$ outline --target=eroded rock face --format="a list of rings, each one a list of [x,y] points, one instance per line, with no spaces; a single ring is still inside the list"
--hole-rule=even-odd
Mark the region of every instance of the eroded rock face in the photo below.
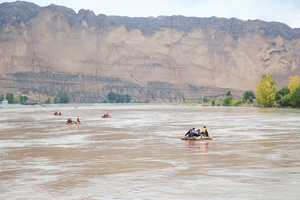
[[[90,102],[99,102],[106,98],[107,93],[111,91],[132,95],[135,100],[144,100],[148,98],[152,101],[163,102],[200,99],[203,93],[210,97],[218,97],[230,90],[237,97],[247,90],[255,91],[256,86],[263,74],[269,73],[275,76],[279,88],[288,84],[288,76],[300,75],[300,31],[279,23],[268,23],[261,21],[243,21],[236,19],[210,18],[190,18],[179,16],[151,18],[134,18],[96,15],[91,11],[81,10],[77,15],[73,10],[63,7],[52,5],[42,8],[33,4],[24,2],[0,4],[0,52],[1,56],[0,65],[0,86],[2,93],[11,92],[28,95],[32,99],[43,101],[49,96],[54,96],[60,91],[68,91],[71,96],[71,101]]]

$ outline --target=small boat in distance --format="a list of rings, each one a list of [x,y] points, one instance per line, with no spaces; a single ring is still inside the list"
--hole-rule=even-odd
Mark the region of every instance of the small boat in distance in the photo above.
[[[111,116],[103,116],[100,118],[111,118]]]
[[[200,137],[202,136],[198,137],[193,137],[195,136],[191,137],[182,137],[181,140],[190,140],[194,141],[207,140],[213,140],[213,137]]]
[[[111,116],[107,113],[108,114],[104,114],[101,118],[111,118]]]
[[[69,117],[66,123],[67,124],[81,124],[81,122],[79,118],[76,119],[78,120],[74,121],[70,118]]]
[[[55,111],[54,116],[61,116],[62,115],[61,112],[56,112]]]
[[[66,122],[66,124],[81,124],[81,122],[73,121],[71,122]]]

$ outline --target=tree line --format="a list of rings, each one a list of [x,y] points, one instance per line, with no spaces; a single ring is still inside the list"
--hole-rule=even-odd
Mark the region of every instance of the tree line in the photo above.
[[[132,96],[128,94],[122,94],[114,92],[109,92],[111,93],[108,93],[107,97],[108,98],[103,100],[103,103],[130,103],[132,100]],[[2,101],[5,99],[7,99],[9,104],[19,104],[17,103],[25,104],[29,97],[21,95],[16,96],[15,97],[13,93],[6,93],[8,94],[4,97],[3,93],[0,97],[0,101]],[[56,103],[54,104],[61,103],[69,103],[70,99],[70,97],[68,93],[66,92],[59,92],[52,100],[52,98],[48,96],[47,100],[43,103],[47,104]],[[150,102],[148,98],[145,103],[149,103]]]
[[[276,104],[282,107],[291,107],[300,108],[300,83],[299,76],[291,76],[289,79],[289,85],[283,87],[277,90],[277,86],[272,75],[268,74],[269,75],[263,75],[262,78],[256,87],[256,91],[255,95],[252,91],[246,91],[240,99],[235,100],[232,96],[230,91],[227,92],[227,96],[223,99],[221,96],[217,101],[222,102],[223,106],[236,106],[240,105],[244,103],[251,104],[255,98],[256,104],[261,105],[266,107],[270,107]],[[215,105],[215,100],[212,100],[212,104]]]
[[[69,94],[65,92],[60,92],[54,97],[53,102],[53,103],[57,104],[58,103],[69,103],[69,98],[70,100]],[[45,102],[45,104],[51,104],[52,102],[51,96],[50,98],[49,96]]]
[[[277,91],[277,85],[274,80],[274,78],[272,75],[268,74],[269,75],[263,75],[262,78],[258,84],[257,83],[256,89],[257,103],[264,106],[272,106],[275,102],[279,105],[283,107],[287,107],[288,106],[298,108],[300,108],[300,81],[299,76],[293,76],[289,77],[289,85],[285,86],[281,88]]]
[[[293,76],[289,77],[289,84],[277,90],[277,86],[272,75],[268,74],[269,75],[263,75],[261,80],[257,85],[255,94],[251,91],[247,91],[243,93],[242,97],[238,99],[234,99],[230,91],[228,91],[224,99],[221,95],[218,100],[212,99],[210,104],[215,105],[216,103],[219,107],[220,105],[227,106],[238,106],[244,104],[252,104],[256,99],[255,104],[260,105],[267,107],[272,107],[270,106],[277,105],[283,107],[289,107],[300,108],[300,81],[299,76]],[[185,101],[184,103],[204,103],[210,101],[206,96],[201,100],[190,102]]]
[[[108,101],[111,103],[130,103],[132,99],[131,95],[127,94],[124,95],[119,93],[114,92],[110,92],[109,94],[108,92],[107,98],[108,96]]]
[[[230,91],[228,91],[225,98],[221,97],[216,100],[211,100],[212,105],[218,104],[218,106],[222,104],[224,106],[238,106],[245,103],[250,104],[256,99],[256,103],[260,105],[267,106],[272,106],[276,102],[279,106],[286,107],[291,107],[300,108],[300,81],[299,76],[291,76],[289,79],[289,85],[285,86],[281,88],[277,91],[277,86],[272,75],[268,74],[269,75],[263,75],[262,78],[256,87],[256,92],[255,94],[251,91],[244,92],[241,98],[235,100],[232,95]],[[109,92],[107,98],[102,103],[129,103],[132,99],[131,95],[127,94],[122,94],[114,92]],[[17,103],[25,104],[28,99],[27,96],[20,95],[16,96],[12,93],[7,93],[5,99],[3,93],[0,97],[0,101],[7,99],[10,104],[19,104]],[[60,92],[53,98],[53,103],[68,103],[70,99],[69,94],[65,92]],[[201,103],[210,101],[206,96],[203,99],[196,102],[197,103]],[[45,103],[48,104],[52,103],[51,97],[48,97]],[[150,101],[147,99],[147,104]]]
[[[5,99],[8,101],[9,104],[17,104],[22,103],[20,104],[25,104],[28,99],[28,97],[26,96],[20,95],[16,96],[15,97],[13,93],[7,93],[5,98],[4,97],[3,93],[0,98],[0,101],[3,101]]]

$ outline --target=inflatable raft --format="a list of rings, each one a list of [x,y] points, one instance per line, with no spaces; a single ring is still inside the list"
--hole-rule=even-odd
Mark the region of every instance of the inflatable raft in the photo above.
[[[78,122],[74,121],[70,123],[66,122],[66,124],[81,124],[81,122]]]
[[[213,140],[213,137],[182,137],[181,140],[188,140],[197,141],[200,140],[198,141],[203,140]]]

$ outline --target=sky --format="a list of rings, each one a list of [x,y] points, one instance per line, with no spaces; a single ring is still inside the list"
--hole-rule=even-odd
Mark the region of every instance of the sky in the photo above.
[[[76,13],[81,9],[91,10],[97,15],[101,14],[108,15],[113,15],[135,17],[156,17],[162,15],[168,16],[177,15],[181,15],[189,17],[212,17],[237,18],[243,20],[253,20],[258,19],[269,22],[274,21],[284,23],[293,28],[300,28],[300,0],[29,0],[26,2],[31,2],[43,7],[52,4],[64,6],[73,9]],[[0,3],[17,1],[15,0],[0,0]]]

